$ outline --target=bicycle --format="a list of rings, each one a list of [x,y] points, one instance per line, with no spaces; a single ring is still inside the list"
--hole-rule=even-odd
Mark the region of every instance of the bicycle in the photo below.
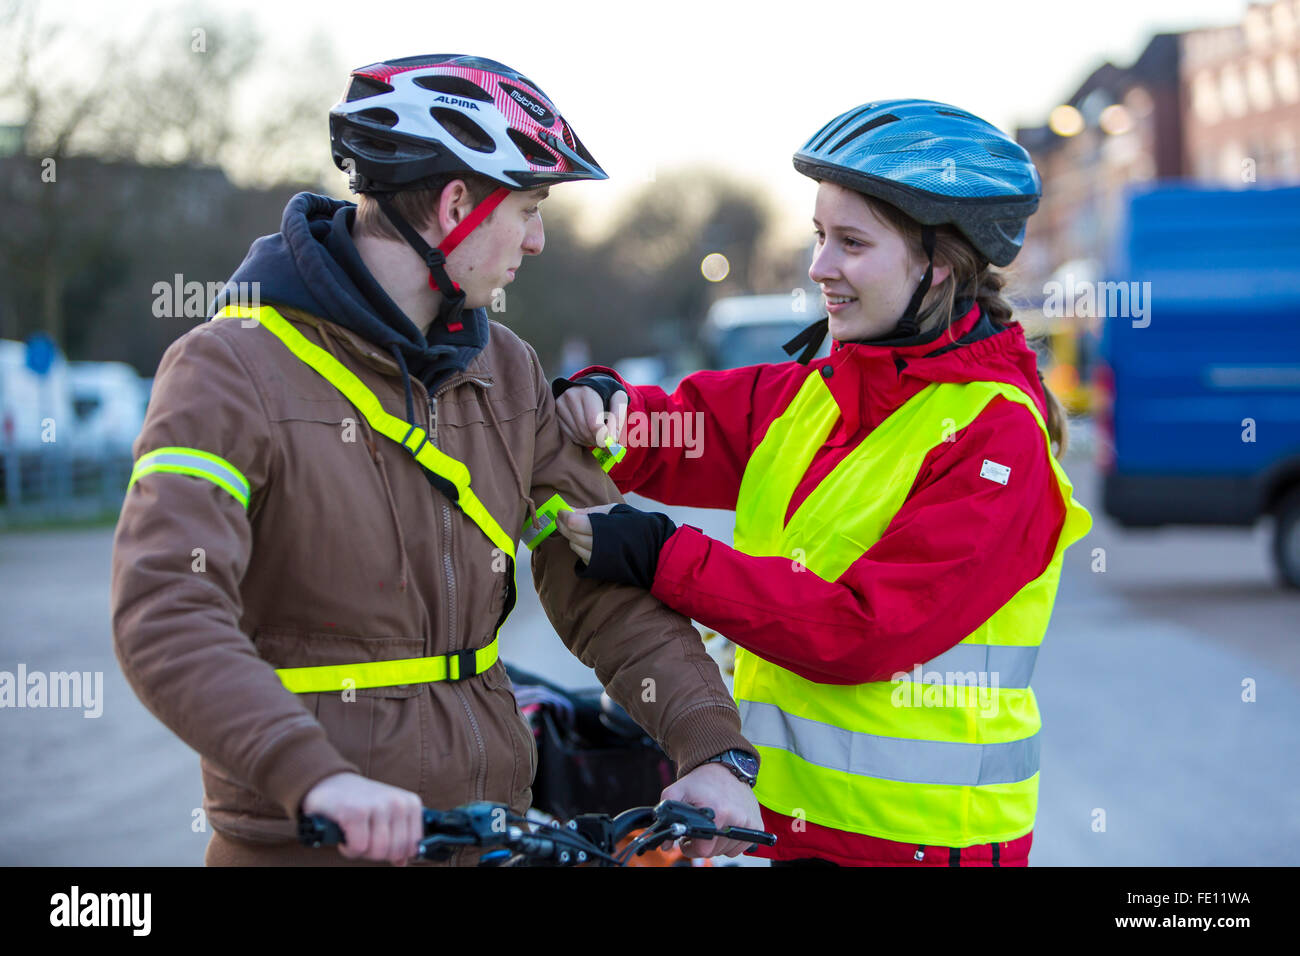
[[[423,809],[424,834],[415,859],[446,862],[461,847],[479,847],[485,849],[478,866],[626,866],[633,856],[643,854],[671,840],[726,838],[773,846],[777,836],[768,832],[736,827],[717,827],[713,822],[714,810],[665,799],[653,807],[636,807],[617,814],[580,814],[566,822],[538,825],[513,812],[505,805],[482,800],[445,811]],[[336,846],[345,842],[338,823],[321,815],[299,815],[298,834],[300,842],[311,847]],[[632,831],[643,831],[619,852],[615,847]]]

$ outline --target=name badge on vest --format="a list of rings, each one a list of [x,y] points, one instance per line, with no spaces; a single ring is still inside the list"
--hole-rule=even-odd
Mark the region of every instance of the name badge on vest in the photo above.
[[[1008,483],[1010,467],[985,459],[982,465],[980,476],[1003,485]]]

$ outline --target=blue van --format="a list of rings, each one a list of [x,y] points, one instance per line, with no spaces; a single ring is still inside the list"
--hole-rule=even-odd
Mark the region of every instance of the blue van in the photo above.
[[[1138,527],[1179,524],[1250,526],[1266,515],[1275,518],[1273,554],[1283,583],[1300,589],[1300,188],[1206,188],[1181,183],[1139,187],[1127,196],[1125,219],[1096,298],[1106,309],[1094,382],[1099,402],[1097,417],[1105,512],[1124,526]]]

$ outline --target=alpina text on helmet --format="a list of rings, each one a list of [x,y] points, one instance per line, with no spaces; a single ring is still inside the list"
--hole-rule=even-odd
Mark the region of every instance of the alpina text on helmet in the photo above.
[[[460,107],[475,110],[479,110],[478,105],[471,101],[443,95],[435,98],[432,102],[441,102]]]

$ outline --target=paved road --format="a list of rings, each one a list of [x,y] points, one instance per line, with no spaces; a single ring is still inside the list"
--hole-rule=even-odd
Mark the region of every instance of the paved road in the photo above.
[[[1100,514],[1095,477],[1086,460],[1067,462],[1078,496],[1097,519],[1092,535],[1068,553],[1055,615],[1033,680],[1045,721],[1040,808],[1032,861],[1035,865],[1208,864],[1295,864],[1300,847],[1300,807],[1293,739],[1300,724],[1300,596],[1277,589],[1267,557],[1266,531],[1181,529],[1125,533]],[[103,672],[103,716],[87,719],[81,710],[0,709],[5,772],[0,775],[0,864],[199,864],[209,834],[193,829],[201,794],[196,756],[143,708],[124,681],[113,657],[107,614],[111,529],[0,535],[0,670]],[[570,686],[593,686],[595,677],[555,637],[532,592],[526,559],[520,563],[520,604],[502,638],[506,658]],[[729,515],[673,508],[674,516],[730,541]],[[1243,702],[1243,680],[1254,682],[1256,701]],[[1095,570],[1094,548],[1104,548],[1105,571]]]

